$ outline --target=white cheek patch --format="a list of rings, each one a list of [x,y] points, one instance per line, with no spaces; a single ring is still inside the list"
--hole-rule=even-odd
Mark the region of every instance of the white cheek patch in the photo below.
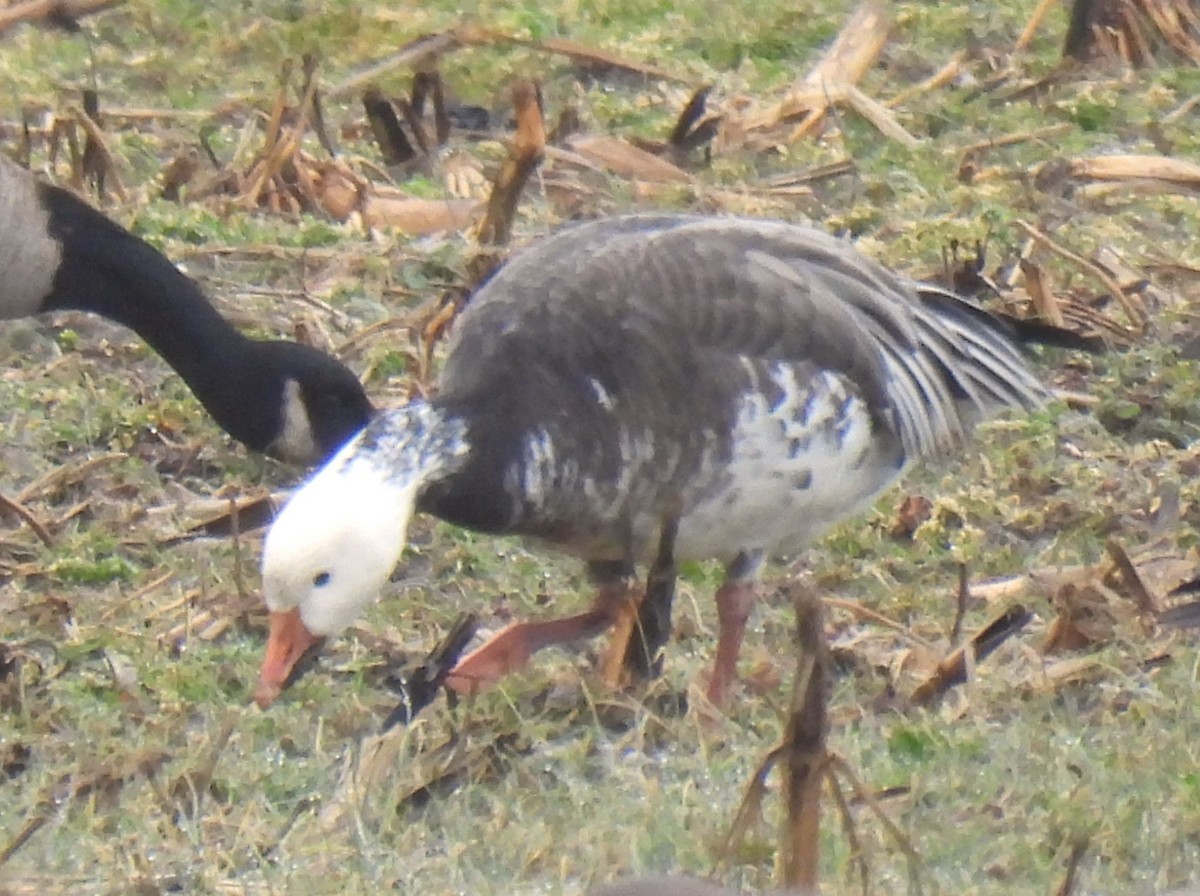
[[[289,461],[307,462],[320,456],[320,450],[314,437],[310,418],[304,401],[299,383],[293,379],[288,379],[284,386],[282,405],[282,431],[269,447],[270,452]]]
[[[3,278],[3,291],[0,295],[0,319],[15,319],[38,313],[44,300],[52,290],[54,278],[62,258],[62,246],[48,235],[49,214],[41,204],[33,176],[4,157],[0,157],[0,225],[6,228],[0,236],[0,274]]]

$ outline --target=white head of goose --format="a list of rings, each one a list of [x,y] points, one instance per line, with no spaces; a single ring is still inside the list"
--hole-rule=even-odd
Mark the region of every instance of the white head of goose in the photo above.
[[[357,378],[336,360],[312,348],[288,341],[256,341],[242,335],[215,310],[194,283],[157,251],[67,191],[44,183],[0,154],[0,268],[6,280],[0,290],[0,319],[13,319],[53,310],[74,309],[96,313],[132,329],[175,369],[220,426],[246,446],[300,464],[320,463],[364,427],[373,410]]]
[[[316,638],[340,632],[377,595],[399,558],[411,514],[417,509],[475,530],[533,537],[585,560],[600,589],[593,608],[577,617],[512,625],[460,662],[448,684],[466,691],[515,669],[542,646],[596,634],[614,623],[635,563],[655,559],[673,582],[675,560],[716,558],[726,563],[727,578],[718,591],[719,637],[709,696],[720,705],[732,684],[758,570],[767,555],[799,548],[873,500],[913,459],[953,448],[977,420],[996,407],[1035,408],[1047,398],[1044,388],[1027,366],[1012,327],[958,296],[897,277],[841,241],[811,228],[761,220],[630,215],[570,228],[519,254],[481,288],[457,322],[436,398],[382,414],[296,493],[269,530],[263,557],[264,597],[271,615],[269,644],[255,697],[263,707],[278,695],[297,660]]]

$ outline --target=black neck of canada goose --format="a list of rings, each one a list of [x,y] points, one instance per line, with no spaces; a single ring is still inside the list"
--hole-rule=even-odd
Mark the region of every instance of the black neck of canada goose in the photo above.
[[[41,182],[6,159],[0,159],[0,203],[7,206],[7,215],[0,227],[0,265],[8,282],[0,293],[0,318],[15,318],[47,311],[70,309],[91,312],[126,326],[143,338],[181,377],[219,425],[235,439],[252,448],[295,463],[310,464],[325,460],[368,421],[372,408],[356,377],[336,360],[312,348],[288,341],[255,341],[241,334],[215,310],[194,282],[155,249],[67,191]]]

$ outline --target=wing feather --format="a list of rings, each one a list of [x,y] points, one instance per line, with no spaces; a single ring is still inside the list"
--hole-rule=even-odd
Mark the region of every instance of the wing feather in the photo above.
[[[580,372],[618,393],[623,377],[630,386],[675,375],[683,386],[720,391],[727,378],[726,399],[748,384],[737,373],[745,362],[787,362],[841,374],[854,383],[878,421],[893,430],[911,456],[929,454],[958,444],[977,419],[999,406],[1038,407],[1047,393],[1030,370],[1012,327],[962,297],[897,276],[841,240],[806,226],[752,219],[635,214],[569,228],[519,254],[478,292],[460,321],[443,388],[461,392],[487,387],[503,364],[524,363]],[[600,355],[619,350],[620,358],[610,365]],[[661,401],[672,401],[670,388],[663,388]],[[721,359],[737,362],[726,370]]]

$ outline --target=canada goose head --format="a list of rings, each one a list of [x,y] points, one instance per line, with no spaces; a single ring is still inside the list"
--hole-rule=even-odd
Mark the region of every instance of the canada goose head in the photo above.
[[[367,424],[375,411],[360,383],[351,371],[331,357],[304,345],[282,341],[256,344],[266,357],[280,386],[277,419],[273,421],[270,440],[262,447],[267,453],[290,462],[309,465],[322,463],[329,458]]]

